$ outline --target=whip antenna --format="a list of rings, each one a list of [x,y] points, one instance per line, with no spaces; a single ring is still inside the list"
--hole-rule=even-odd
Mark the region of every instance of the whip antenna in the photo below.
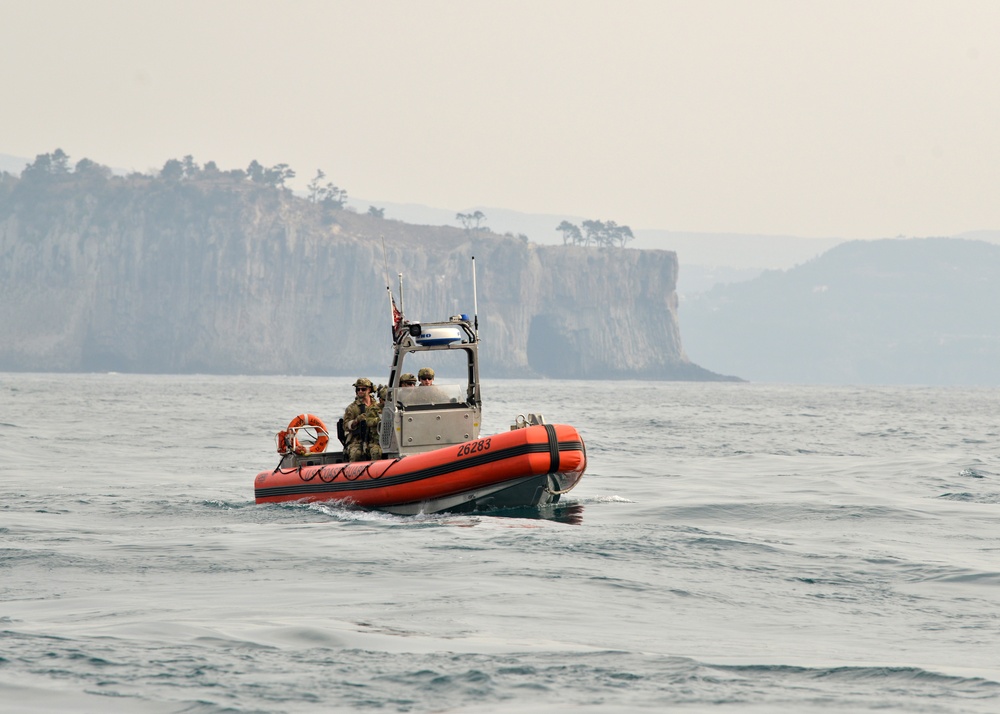
[[[476,276],[475,257],[472,255],[472,274],[474,311],[474,327],[477,339],[478,339],[478,308],[477,295]]]
[[[389,278],[389,274],[387,260],[387,256],[385,244],[384,235],[380,236],[382,246],[384,262],[385,276],[387,288],[388,290],[390,283]]]
[[[402,319],[402,314],[401,309],[397,310],[391,288],[390,284],[384,235],[381,238],[385,270],[386,288],[388,296],[390,300],[389,304],[393,338],[395,341],[396,331],[400,324]]]

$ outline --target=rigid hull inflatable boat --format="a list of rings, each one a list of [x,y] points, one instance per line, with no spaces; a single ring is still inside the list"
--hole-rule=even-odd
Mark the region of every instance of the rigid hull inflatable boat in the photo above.
[[[255,483],[257,503],[301,500],[320,501],[333,500],[404,515],[445,511],[459,512],[533,506],[557,502],[560,495],[575,486],[583,474],[586,462],[583,441],[572,426],[543,424],[524,427],[462,444],[372,461],[344,463],[338,454],[309,454],[296,459],[297,463],[258,474]]]
[[[405,515],[424,513],[481,511],[551,505],[579,482],[587,465],[584,441],[574,426],[547,423],[539,414],[518,415],[509,431],[485,437],[479,436],[482,407],[478,357],[478,321],[462,315],[435,323],[409,323],[397,309],[390,292],[393,320],[393,359],[377,433],[382,459],[348,462],[343,451],[325,451],[330,435],[322,421],[309,413],[297,416],[277,438],[281,460],[275,469],[258,473],[255,480],[256,503],[295,501],[334,501]],[[442,382],[414,388],[401,385],[405,365],[415,361],[423,367],[433,363]]]

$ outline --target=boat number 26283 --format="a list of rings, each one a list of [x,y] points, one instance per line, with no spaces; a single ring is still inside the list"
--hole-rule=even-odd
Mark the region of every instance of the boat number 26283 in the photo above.
[[[474,442],[466,443],[459,447],[457,452],[457,456],[462,456],[484,451],[489,450],[491,439],[488,438]]]

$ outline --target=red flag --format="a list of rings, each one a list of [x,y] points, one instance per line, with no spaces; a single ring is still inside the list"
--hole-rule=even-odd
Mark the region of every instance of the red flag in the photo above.
[[[403,318],[402,313],[398,309],[396,305],[394,300],[394,296],[391,295],[391,299],[393,322],[393,332],[394,334],[400,329]]]

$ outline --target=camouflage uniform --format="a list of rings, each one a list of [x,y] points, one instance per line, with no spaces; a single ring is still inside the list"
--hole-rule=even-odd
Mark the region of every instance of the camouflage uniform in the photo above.
[[[343,419],[346,439],[344,454],[347,460],[352,462],[369,459],[368,450],[368,421],[365,414],[371,407],[365,404],[365,397],[363,395],[358,397],[346,408]],[[366,387],[373,391],[374,386],[368,378],[359,378],[354,384],[355,388]],[[373,401],[372,406],[377,406],[377,402]]]
[[[367,455],[370,460],[377,460],[382,458],[382,453],[379,436],[381,423],[381,416],[385,406],[387,387],[381,386],[378,390],[378,401],[368,407],[363,417],[367,423],[368,427],[368,440],[366,445]]]

